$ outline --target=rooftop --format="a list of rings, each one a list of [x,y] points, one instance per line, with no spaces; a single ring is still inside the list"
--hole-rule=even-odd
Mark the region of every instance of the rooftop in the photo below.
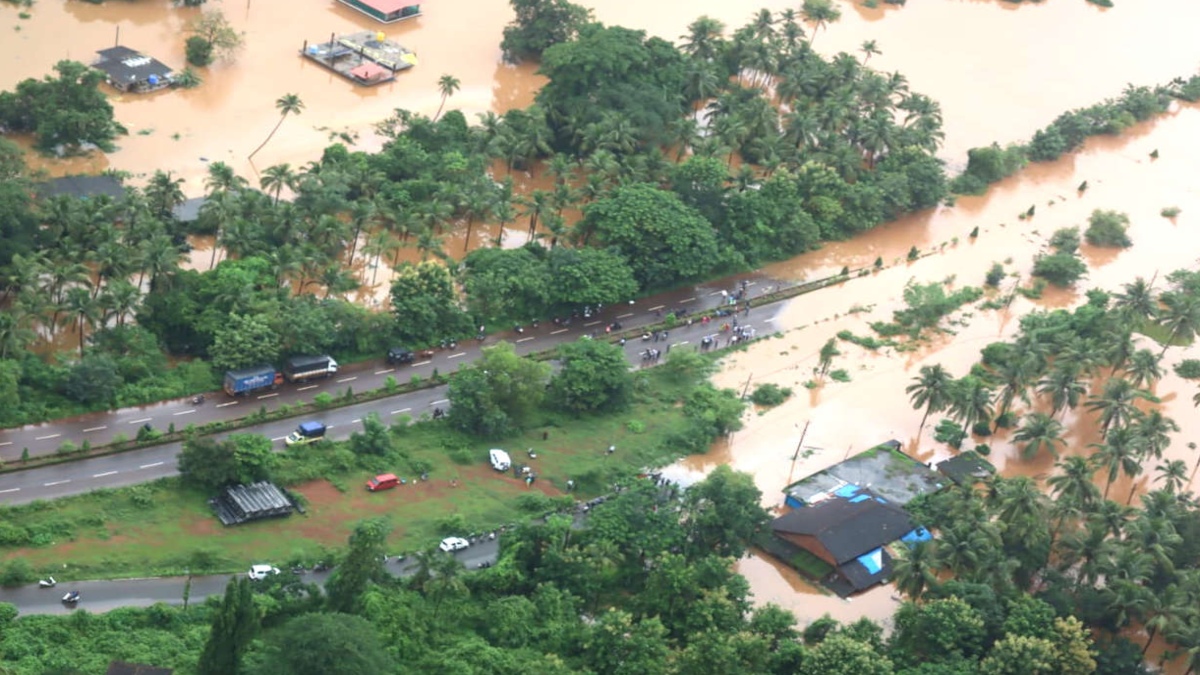
[[[906,504],[918,495],[942,489],[946,484],[946,478],[900,451],[900,442],[892,440],[865,451],[831,467],[802,479],[785,488],[786,502],[792,506],[810,505],[832,497],[843,487],[850,485],[867,488],[891,502],[898,505]]]
[[[995,467],[974,450],[967,450],[955,457],[942,461],[936,465],[937,470],[959,485],[971,486],[995,474]]]
[[[421,0],[359,0],[360,3],[384,14],[390,14],[410,6],[417,6],[421,4]]]
[[[265,481],[247,485],[237,485],[229,487],[218,497],[209,502],[224,525],[238,524],[257,519],[289,515],[293,509],[292,501],[275,485]]]
[[[126,82],[131,82],[148,80],[152,76],[159,78],[165,78],[172,74],[172,69],[155,59],[123,46],[115,46],[97,52],[101,58],[92,65],[98,69],[104,71],[113,81]]]
[[[772,521],[771,526],[774,533],[813,536],[841,566],[842,565],[906,535],[915,528],[906,511],[869,491],[861,491],[850,497],[840,496],[824,500],[811,506],[796,509]]]
[[[119,179],[109,175],[75,175],[50,180],[40,184],[37,190],[40,196],[47,198],[62,195],[72,196],[78,198],[87,198],[100,195],[105,195],[115,199],[122,197],[125,193],[125,189]]]

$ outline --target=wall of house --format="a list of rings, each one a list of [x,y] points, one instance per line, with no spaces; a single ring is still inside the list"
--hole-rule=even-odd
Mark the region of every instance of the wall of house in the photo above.
[[[795,545],[808,551],[832,566],[837,567],[837,562],[832,554],[814,537],[810,535],[803,535],[775,532],[777,536]]]

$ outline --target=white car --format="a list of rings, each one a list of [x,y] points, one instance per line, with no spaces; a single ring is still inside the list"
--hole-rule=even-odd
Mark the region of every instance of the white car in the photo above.
[[[439,545],[440,550],[447,552],[452,552],[462,550],[468,548],[469,542],[463,538],[457,537],[448,537],[443,539]]]
[[[265,579],[269,576],[276,575],[280,573],[279,569],[269,565],[263,564],[257,564],[251,566],[248,576],[251,580],[257,581]]]

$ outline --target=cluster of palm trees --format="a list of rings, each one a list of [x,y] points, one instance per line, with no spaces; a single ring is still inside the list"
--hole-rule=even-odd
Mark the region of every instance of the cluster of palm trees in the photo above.
[[[1200,464],[1162,457],[1179,427],[1157,409],[1136,404],[1158,401],[1151,392],[1163,374],[1161,351],[1135,347],[1133,330],[1162,334],[1166,344],[1194,337],[1200,328],[1200,272],[1181,270],[1168,276],[1169,287],[1159,294],[1151,281],[1139,278],[1111,297],[1097,293],[1088,304],[1074,311],[1032,315],[1022,321],[1022,331],[1011,345],[986,349],[984,363],[964,378],[954,379],[939,365],[924,366],[908,388],[913,405],[927,415],[940,412],[985,432],[991,419],[1009,413],[1015,400],[1042,409],[1027,412],[1012,438],[1028,459],[1044,452],[1056,455],[1066,445],[1061,415],[1080,407],[1093,416],[1099,435],[1089,456],[1061,456],[1046,483],[1051,495],[1044,494],[1034,480],[1024,477],[990,479],[983,497],[968,488],[934,500],[929,521],[941,530],[937,540],[914,548],[897,565],[897,586],[914,598],[945,574],[999,586],[1000,591],[1067,589],[1078,606],[1091,607],[1098,615],[1084,617],[1115,632],[1138,620],[1148,632],[1146,647],[1160,631],[1188,652],[1192,667],[1200,663],[1200,571],[1195,546],[1188,541],[1200,516],[1200,505],[1189,491]],[[1138,486],[1134,481],[1153,465],[1155,490],[1143,495],[1141,509],[1130,508]],[[1124,474],[1133,484],[1123,505],[1109,499],[1110,487]]]

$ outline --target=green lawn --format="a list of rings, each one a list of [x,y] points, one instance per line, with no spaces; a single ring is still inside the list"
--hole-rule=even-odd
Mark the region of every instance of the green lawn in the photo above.
[[[493,443],[464,436],[439,423],[398,424],[392,433],[398,450],[389,457],[356,458],[341,444],[316,444],[289,451],[280,474],[323,477],[316,480],[298,480],[290,487],[307,502],[305,515],[224,528],[206,505],[206,496],[175,479],[0,510],[0,559],[25,558],[39,573],[52,572],[63,579],[238,571],[263,560],[278,565],[328,558],[332,550],[342,547],[355,523],[367,517],[385,517],[392,525],[391,552],[412,551],[434,544],[442,536],[482,531],[547,512],[561,499],[568,478],[576,480],[580,497],[599,494],[618,478],[670,462],[679,454],[668,440],[689,425],[676,401],[679,391],[661,383],[650,386],[629,411],[615,415],[577,419],[548,414],[523,435]],[[489,467],[486,452],[494,446],[509,450],[515,463],[529,463],[540,477],[531,489],[510,473],[500,474]],[[364,482],[375,473],[392,472],[409,480],[409,484],[377,494],[365,491]],[[418,467],[429,469],[429,481],[412,481]],[[525,449],[533,448],[538,456],[530,461]],[[618,448],[612,456],[603,452],[611,444]],[[349,457],[349,466],[336,463]]]

